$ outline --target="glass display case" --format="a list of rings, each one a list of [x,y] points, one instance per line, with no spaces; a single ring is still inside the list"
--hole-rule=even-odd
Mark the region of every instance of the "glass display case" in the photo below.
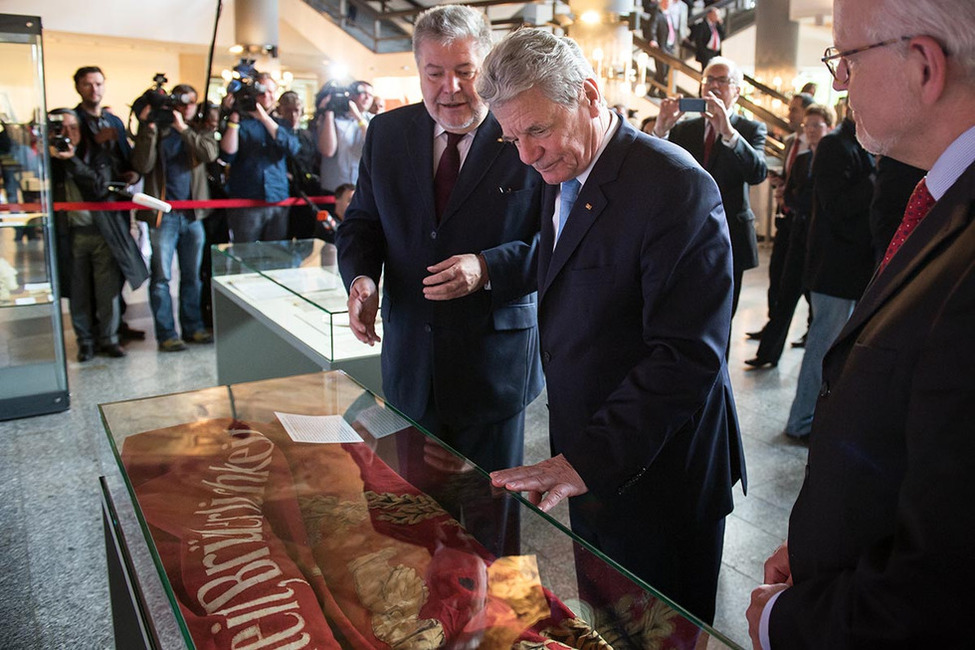
[[[491,488],[486,474],[415,425],[342,372],[332,371],[101,405],[102,418],[139,523],[128,539],[145,539],[166,595],[162,614],[176,617],[182,642],[190,648],[495,648],[680,649],[737,647],[573,536],[560,522],[512,494]],[[502,555],[487,550],[493,542],[475,531],[477,513],[504,511],[516,513],[515,540]],[[417,458],[440,458],[438,463],[410,464]]]
[[[49,169],[40,18],[0,14],[0,141],[0,343],[0,420],[67,410],[69,403],[59,293],[56,272]]]
[[[318,370],[343,369],[376,393],[381,393],[379,358],[381,344],[369,346],[357,340],[350,330],[346,305],[347,296],[337,267],[335,246],[317,239],[218,245],[212,248],[212,282],[214,329],[216,342],[218,382],[224,384],[285,376]],[[381,323],[377,323],[377,332],[381,337]]]

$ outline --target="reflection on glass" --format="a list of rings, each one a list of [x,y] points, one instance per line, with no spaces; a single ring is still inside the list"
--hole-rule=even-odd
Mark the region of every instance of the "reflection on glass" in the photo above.
[[[248,640],[277,639],[267,647],[372,648],[694,648],[703,628],[574,538],[569,532],[535,509],[490,488],[486,474],[442,446],[341,372],[328,372],[101,406],[103,417],[128,486],[140,510],[140,520],[187,641],[218,648],[245,647]],[[494,555],[464,521],[449,515],[446,502],[464,502],[463,514],[503,513],[491,504],[506,501],[519,510],[521,531],[516,548]],[[317,417],[294,425],[302,436],[308,427],[332,428],[337,417],[355,431],[362,443],[296,443],[275,412]],[[402,460],[417,461],[431,445],[458,460],[452,471],[419,472],[424,489],[404,478]],[[734,647],[713,635],[709,647]]]

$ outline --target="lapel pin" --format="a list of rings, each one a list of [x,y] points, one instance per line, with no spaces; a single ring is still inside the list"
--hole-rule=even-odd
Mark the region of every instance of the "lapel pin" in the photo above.
[[[587,210],[591,210],[592,209],[592,205],[591,203],[587,203],[586,202],[585,207]]]

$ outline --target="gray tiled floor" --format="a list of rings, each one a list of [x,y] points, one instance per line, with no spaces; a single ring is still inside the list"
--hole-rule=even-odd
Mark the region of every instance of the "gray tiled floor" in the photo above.
[[[66,335],[72,408],[65,413],[0,423],[0,554],[0,644],[5,648],[111,648],[113,641],[96,477],[116,471],[96,408],[97,403],[196,389],[216,384],[212,346],[196,346],[181,354],[156,353],[144,289],[131,298],[127,319],[133,326],[150,332],[148,341],[130,343],[126,359],[97,358],[83,365],[74,361],[76,349],[69,329]],[[759,328],[764,321],[767,276],[764,267],[745,273],[746,284],[735,326],[730,363],[744,435],[750,483],[747,498],[736,492],[736,509],[728,523],[716,626],[742,645],[748,641],[743,615],[751,588],[761,580],[763,560],[785,536],[788,513],[801,482],[807,449],[786,439],[781,433],[797,376],[802,351],[787,349],[776,370],[746,371],[741,361],[754,355],[755,344],[744,341],[744,331]],[[547,455],[546,412],[541,400],[528,412],[528,458],[537,459]],[[792,331],[795,339],[804,329],[805,307],[801,307]]]

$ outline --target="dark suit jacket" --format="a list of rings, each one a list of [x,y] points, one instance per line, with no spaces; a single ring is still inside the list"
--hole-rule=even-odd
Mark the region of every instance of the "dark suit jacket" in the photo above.
[[[713,50],[708,47],[712,37],[710,26],[706,19],[694,24],[691,28],[690,38],[694,44],[695,48],[695,59],[702,64],[702,70],[713,57],[721,54],[721,46],[724,40],[725,34],[723,23],[717,23],[716,28],[719,38],[719,50]]]
[[[869,221],[875,262],[879,264],[886,252],[888,246],[903,218],[910,197],[914,189],[926,172],[920,169],[885,156],[877,158],[874,191],[870,207],[870,216]]]
[[[874,260],[869,222],[869,208],[873,193],[873,160],[856,139],[855,124],[846,119],[837,129],[823,137],[818,146],[813,166],[814,198],[807,245],[805,284],[809,290],[838,298],[859,299],[874,270]]]
[[[535,171],[521,164],[515,147],[501,143],[501,128],[490,114],[479,128],[439,226],[435,219],[433,184],[433,121],[420,103],[377,116],[368,128],[356,192],[337,235],[339,267],[347,288],[358,275],[384,280],[381,310],[383,330],[382,370],[384,394],[390,403],[415,419],[424,413],[432,389],[442,422],[456,426],[496,422],[515,415],[540,393],[542,382],[538,348],[534,267],[531,262],[539,226],[538,209],[542,181]],[[492,287],[455,300],[436,302],[425,299],[422,292],[427,267],[458,253],[483,253]]]
[[[770,630],[773,648],[971,648],[970,631],[965,623],[975,605],[975,556],[972,552],[975,523],[975,408],[975,341],[971,335],[975,324],[975,168],[973,164],[936,204],[885,269],[866,290],[853,315],[823,361],[824,391],[816,406],[806,479],[790,518],[789,553],[795,586],[785,591],[772,608]]]
[[[606,534],[640,535],[648,525],[662,535],[686,522],[716,521],[732,510],[731,486],[745,474],[740,439],[725,356],[731,306],[732,272],[727,230],[716,185],[685,152],[664,141],[647,136],[623,121],[584,184],[553,253],[554,228],[547,220],[541,231],[539,251],[539,323],[550,410],[552,454],[562,453],[584,480],[591,493],[579,498],[599,501],[595,521]],[[542,215],[553,214],[556,188],[548,187]],[[616,503],[640,501],[641,512],[620,513]]]
[[[713,147],[709,163],[705,168],[713,177],[719,188],[729,228],[735,268],[741,270],[753,268],[759,265],[754,217],[749,200],[749,186],[763,182],[768,174],[764,151],[767,129],[764,123],[750,120],[735,114],[731,118],[732,127],[741,135],[733,148],[729,148],[718,138]],[[703,164],[705,121],[703,116],[680,122],[670,131],[669,139],[689,152],[698,162]]]

